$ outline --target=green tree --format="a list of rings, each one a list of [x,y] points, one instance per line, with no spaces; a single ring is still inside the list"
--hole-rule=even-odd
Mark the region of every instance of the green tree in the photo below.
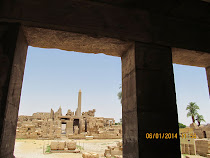
[[[120,118],[120,122],[114,124],[117,125],[122,125],[122,118]]]
[[[190,117],[191,115],[192,121],[194,124],[195,122],[195,116],[198,115],[197,111],[199,108],[199,106],[194,102],[190,102],[189,105],[188,104],[186,110],[188,110],[187,117]]]
[[[187,126],[181,123],[179,123],[179,128],[185,128]]]
[[[122,91],[118,93],[118,99],[121,100],[121,104],[122,102]]]
[[[198,123],[198,125],[199,127],[201,122],[206,122],[204,119],[203,115],[201,115],[197,114],[196,116],[196,120]]]
[[[122,91],[120,91],[117,95],[119,100],[121,101],[121,105],[122,103]],[[121,90],[121,86],[120,84],[120,88]]]

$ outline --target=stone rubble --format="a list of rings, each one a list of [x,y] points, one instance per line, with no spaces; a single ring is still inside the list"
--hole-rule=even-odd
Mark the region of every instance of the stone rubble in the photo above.
[[[122,158],[123,152],[123,146],[122,141],[121,141],[117,143],[117,146],[108,146],[108,149],[105,149],[104,157],[105,156],[107,158],[113,158],[111,157],[118,158]]]
[[[55,112],[51,109],[50,113],[39,112],[35,113],[31,116],[19,116],[18,119],[16,133],[16,138],[35,139],[61,139],[61,136],[64,136],[70,139],[86,139],[86,136],[91,136],[95,139],[113,139],[122,138],[122,125],[115,125],[115,121],[113,118],[95,117],[95,109],[84,112],[81,113],[81,91],[79,91],[78,107],[75,113],[69,109],[66,114],[67,115],[62,115],[62,111],[61,107]],[[62,125],[66,125],[65,129],[62,129]]]

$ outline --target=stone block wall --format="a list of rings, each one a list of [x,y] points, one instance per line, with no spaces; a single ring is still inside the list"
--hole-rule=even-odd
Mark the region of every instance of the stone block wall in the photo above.
[[[195,139],[196,154],[199,155],[207,157],[207,154],[210,154],[210,140],[206,139]],[[186,154],[195,155],[194,145],[190,144],[181,144],[181,152],[182,154]]]
[[[210,152],[210,140],[204,139],[199,139],[195,141],[197,155],[198,153],[199,155],[207,157],[207,153],[208,155]]]
[[[53,150],[65,150],[63,149],[71,150],[75,150],[76,148],[76,141],[70,140],[72,141],[52,141],[50,145],[52,151]]]

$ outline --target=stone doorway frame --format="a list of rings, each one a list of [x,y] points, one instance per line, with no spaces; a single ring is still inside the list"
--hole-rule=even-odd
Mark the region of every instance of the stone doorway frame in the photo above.
[[[118,39],[103,37],[96,37],[83,34],[61,31],[39,28],[22,26],[16,23],[0,23],[0,70],[1,78],[0,87],[1,91],[0,96],[1,105],[0,126],[1,131],[0,148],[0,158],[7,158],[13,157],[17,121],[22,84],[28,45],[43,48],[56,48],[69,51],[74,51],[88,53],[102,53],[109,55],[121,57],[122,61],[122,91],[123,97],[122,101],[123,125],[123,158],[146,158],[162,156],[163,152],[165,157],[177,158],[181,157],[180,148],[180,143],[179,138],[171,140],[163,139],[146,139],[146,134],[151,133],[153,134],[158,133],[162,134],[167,133],[179,133],[177,108],[176,103],[176,99],[172,61],[172,50],[170,47],[133,41],[123,41]],[[173,56],[173,60],[182,64],[187,61],[176,60],[181,54],[176,55],[178,56]]]

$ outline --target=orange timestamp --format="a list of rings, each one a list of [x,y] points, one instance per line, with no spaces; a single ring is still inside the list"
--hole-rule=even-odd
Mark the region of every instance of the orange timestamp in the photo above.
[[[179,136],[177,133],[146,133],[146,139],[177,139]]]
[[[192,138],[196,139],[196,133],[181,133],[181,136],[179,137],[187,139],[188,138]]]

